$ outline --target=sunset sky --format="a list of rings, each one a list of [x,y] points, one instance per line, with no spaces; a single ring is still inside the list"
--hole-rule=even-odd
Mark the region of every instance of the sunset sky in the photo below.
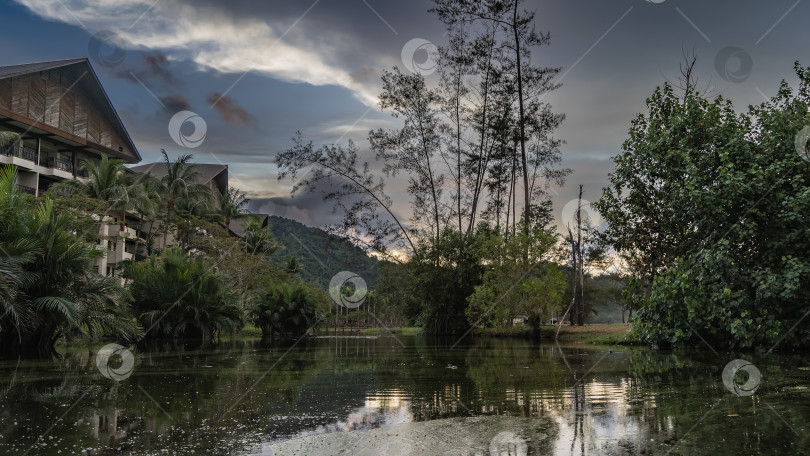
[[[254,198],[253,210],[288,216],[314,227],[335,221],[337,216],[325,209],[318,195],[305,195],[289,200],[289,182],[278,182],[271,157],[289,145],[296,130],[320,144],[353,139],[363,151],[368,151],[367,131],[397,125],[376,103],[382,70],[402,63],[402,48],[415,37],[441,46],[446,40],[442,24],[429,12],[431,1],[335,0],[231,1],[199,0],[22,0],[4,2],[0,33],[0,66],[88,56],[146,162],[158,160],[161,147],[172,156],[193,152],[196,161],[229,164],[232,183]],[[644,102],[658,84],[675,79],[684,48],[697,52],[700,85],[733,100],[738,111],[775,94],[782,78],[794,83],[793,62],[810,65],[810,1],[551,0],[526,2],[526,8],[537,10],[536,29],[551,32],[551,45],[533,51],[534,63],[562,67],[558,81],[564,86],[547,97],[555,109],[568,117],[556,135],[565,141],[563,165],[575,171],[553,199],[558,219],[566,203],[575,198],[577,185],[585,184],[585,199],[598,199],[633,117],[644,110]],[[193,111],[205,120],[208,133],[199,147],[186,150],[169,137],[168,121],[181,110]],[[395,201],[406,202],[402,182],[390,181]],[[120,52],[103,43],[104,38],[120,43]],[[407,203],[397,209],[407,215]]]

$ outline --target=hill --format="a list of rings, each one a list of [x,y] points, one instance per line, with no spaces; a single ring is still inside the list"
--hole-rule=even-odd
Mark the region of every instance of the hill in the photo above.
[[[270,256],[272,262],[284,266],[289,257],[296,257],[302,270],[301,279],[326,289],[332,276],[341,271],[350,271],[356,273],[364,279],[370,289],[375,288],[379,280],[379,273],[377,261],[346,239],[331,235],[318,228],[308,227],[297,221],[272,215],[267,222],[277,241],[284,248]]]

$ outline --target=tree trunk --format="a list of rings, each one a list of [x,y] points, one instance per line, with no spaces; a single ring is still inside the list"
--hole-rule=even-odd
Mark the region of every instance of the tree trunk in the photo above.
[[[524,198],[525,205],[524,210],[524,234],[528,236],[530,228],[530,195],[526,148],[525,127],[525,115],[522,73],[522,67],[521,50],[517,20],[518,2],[514,2],[512,29],[514,34],[517,74],[517,84],[519,107],[519,121],[521,153],[521,159],[523,168]],[[528,257],[528,243],[524,255],[527,260]]]

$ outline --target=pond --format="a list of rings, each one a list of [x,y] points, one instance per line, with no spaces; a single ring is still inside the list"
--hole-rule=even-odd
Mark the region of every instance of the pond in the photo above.
[[[419,336],[314,338],[263,346],[257,342],[234,342],[203,351],[173,347],[135,353],[129,369],[129,351],[101,357],[95,352],[73,349],[62,360],[0,362],[0,454],[63,455],[69,454],[184,455],[377,454],[502,455],[572,454],[576,455],[691,454],[810,454],[810,355],[750,355],[654,350],[646,348],[568,346],[511,339],[433,339]],[[747,361],[728,364],[739,357]]]

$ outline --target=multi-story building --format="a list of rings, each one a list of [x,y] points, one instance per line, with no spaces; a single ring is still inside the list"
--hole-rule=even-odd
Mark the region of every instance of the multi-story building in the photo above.
[[[65,179],[82,178],[81,160],[98,161],[104,155],[121,159],[128,163],[139,163],[141,158],[121,120],[87,59],[86,58],[0,67],[0,131],[12,131],[21,135],[21,139],[9,147],[4,147],[0,153],[0,164],[13,164],[18,166],[18,182],[22,190],[38,195],[54,183]]]
[[[81,167],[83,161],[98,162],[104,155],[122,160],[126,163],[139,163],[141,157],[87,58],[0,67],[0,130],[18,133],[19,139],[14,143],[0,148],[0,165],[15,164],[18,170],[18,185],[21,190],[38,196],[54,183],[68,179],[86,179]],[[117,264],[134,256],[138,233],[125,225],[122,230],[116,217],[105,217],[100,223],[98,246],[108,253],[98,263],[100,273],[114,274]]]
[[[0,165],[15,164],[18,170],[18,185],[21,190],[39,196],[55,183],[67,179],[85,179],[86,175],[81,166],[84,161],[97,162],[104,156],[123,160],[127,164],[137,164],[142,160],[139,153],[88,60],[84,58],[0,67],[0,132],[9,131],[19,135],[19,139],[12,144],[0,146]],[[99,219],[98,248],[107,253],[98,263],[99,273],[115,275],[122,261],[144,257],[147,243],[141,231],[155,229],[132,214],[127,215],[125,224],[112,214]],[[200,174],[200,183],[222,193],[228,186],[228,165],[195,164]],[[160,179],[166,174],[166,163],[150,163],[128,168],[130,172],[151,174]],[[155,248],[164,248],[162,236],[157,238]],[[169,234],[166,244],[171,246],[175,239]]]

